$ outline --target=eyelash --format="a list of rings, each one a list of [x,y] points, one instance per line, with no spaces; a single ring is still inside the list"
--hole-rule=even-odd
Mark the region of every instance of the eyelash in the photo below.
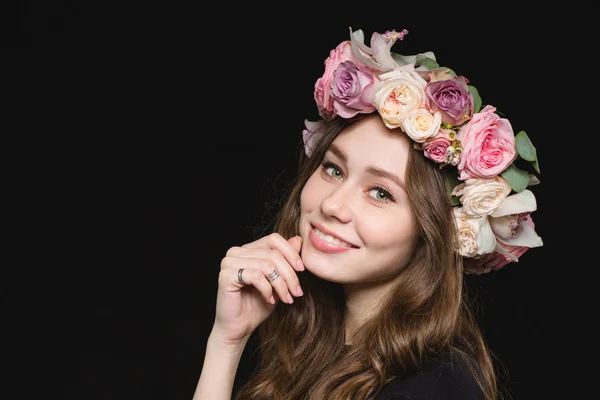
[[[387,199],[381,200],[371,196],[373,200],[380,203],[384,203],[390,201],[396,202],[396,201],[392,194],[384,187],[379,185],[376,185],[369,188],[369,191],[376,190],[383,193],[386,198]],[[341,173],[341,168],[333,162],[326,161],[322,161],[322,165],[324,172],[327,176],[337,180],[327,170],[331,168]]]

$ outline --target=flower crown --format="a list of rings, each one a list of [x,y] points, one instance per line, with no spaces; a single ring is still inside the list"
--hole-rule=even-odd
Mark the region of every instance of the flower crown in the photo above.
[[[372,34],[370,46],[365,45],[363,31],[350,29],[350,40],[345,40],[332,50],[325,62],[325,72],[315,83],[314,96],[321,119],[317,121],[305,120],[305,128],[302,133],[305,151],[310,158],[316,138],[323,130],[325,122],[338,118],[346,119],[377,111],[388,128],[400,128],[413,140],[414,147],[422,151],[424,156],[443,167],[457,169],[446,182],[448,194],[453,206],[458,229],[459,252],[465,259],[465,272],[480,274],[499,269],[509,263],[514,262],[529,248],[543,246],[542,240],[537,234],[530,214],[537,209],[536,197],[527,187],[541,182],[529,168],[540,174],[536,150],[524,130],[515,135],[509,121],[498,114],[494,106],[487,105],[481,109],[482,102],[477,90],[467,79],[448,68],[440,66],[432,52],[406,56],[392,52],[391,48],[398,39],[403,40],[408,30]],[[524,163],[525,169],[517,167],[515,162]]]

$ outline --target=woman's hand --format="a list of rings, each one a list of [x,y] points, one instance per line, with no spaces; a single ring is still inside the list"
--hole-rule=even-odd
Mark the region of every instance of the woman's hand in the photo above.
[[[219,276],[215,322],[213,328],[224,342],[234,344],[247,339],[260,323],[264,321],[273,311],[277,302],[282,301],[289,304],[293,303],[293,297],[302,295],[298,277],[295,271],[303,271],[304,267],[299,254],[301,247],[301,236],[295,236],[287,240],[276,232],[252,242],[241,246],[230,247],[221,263],[221,270]],[[268,277],[275,271],[280,275],[272,280]],[[245,284],[238,279],[239,274]]]

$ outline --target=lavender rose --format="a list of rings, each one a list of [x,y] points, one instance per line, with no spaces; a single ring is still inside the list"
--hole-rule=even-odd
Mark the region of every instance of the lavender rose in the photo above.
[[[430,82],[425,89],[428,101],[428,105],[432,111],[440,111],[442,115],[442,122],[456,126],[460,125],[465,122],[472,116],[474,107],[472,96],[468,89],[466,78],[459,76],[449,79]]]
[[[333,100],[330,95],[330,83],[334,76],[337,68],[339,64],[345,61],[354,59],[353,58],[350,41],[347,40],[340,43],[336,48],[331,50],[329,56],[325,61],[325,70],[323,75],[315,82],[314,91],[314,97],[321,117],[326,120],[332,119],[336,116],[333,104]]]
[[[373,101],[375,84],[378,80],[371,70],[366,67],[358,65],[351,61],[346,61],[339,64],[335,74],[330,83],[330,95],[333,100],[333,106],[339,116],[346,118],[350,118],[354,116],[358,113],[370,113],[376,110]]]

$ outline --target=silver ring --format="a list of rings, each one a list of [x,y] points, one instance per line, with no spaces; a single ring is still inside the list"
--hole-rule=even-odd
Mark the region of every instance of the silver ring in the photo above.
[[[275,268],[269,275],[268,277],[269,281],[273,281],[279,277],[279,271]]]
[[[243,285],[247,285],[247,283],[243,280],[242,275],[244,268],[240,268],[238,271],[238,281]]]

